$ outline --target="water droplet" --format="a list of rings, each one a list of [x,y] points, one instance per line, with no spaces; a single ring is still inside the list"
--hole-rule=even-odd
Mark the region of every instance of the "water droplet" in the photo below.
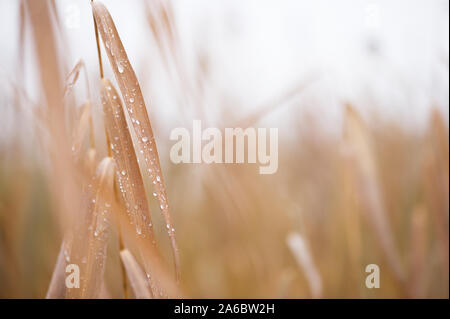
[[[148,140],[148,138],[147,137],[143,137],[142,140],[142,142],[146,143]]]
[[[117,68],[118,68],[118,72],[121,73],[125,72],[124,71],[122,64],[119,62]]]
[[[124,170],[122,170],[121,173],[124,177],[126,175],[126,171]]]
[[[156,175],[156,179],[159,183],[161,179],[159,175],[157,177]]]
[[[132,103],[134,102],[134,98],[130,98],[129,100],[131,104]]]

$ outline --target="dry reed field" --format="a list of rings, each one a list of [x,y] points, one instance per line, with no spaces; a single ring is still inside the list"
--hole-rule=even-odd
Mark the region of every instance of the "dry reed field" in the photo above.
[[[0,298],[449,298],[449,121],[435,101],[430,101],[425,127],[418,129],[371,111],[365,112],[357,103],[343,99],[338,103],[343,117],[334,133],[325,132],[321,113],[304,112],[294,106],[289,107],[289,125],[279,127],[280,133],[278,172],[262,176],[254,164],[174,164],[169,157],[170,142],[160,110],[165,107],[154,98],[149,78],[140,77],[119,26],[128,25],[108,11],[108,1],[84,0],[80,7],[91,15],[90,55],[97,60],[95,67],[78,57],[75,66],[69,63],[70,50],[57,0],[18,0],[18,17],[16,49],[14,77],[8,78],[2,88],[0,158]],[[167,89],[176,102],[181,126],[191,127],[192,119],[200,119],[211,126],[210,113],[220,113],[218,127],[264,127],[264,117],[282,108],[283,104],[316,80],[314,76],[245,116],[235,113],[231,101],[210,88],[209,59],[200,55],[196,65],[186,66],[180,56],[182,40],[171,0],[132,1],[144,12],[152,42],[135,30],[136,37],[160,56],[160,67],[171,81]],[[366,288],[366,265],[377,264],[381,274],[381,286],[375,290]],[[78,265],[80,274],[79,287],[67,287],[68,265]],[[24,67],[27,58],[34,60],[33,69]],[[448,74],[448,58],[439,66]],[[30,86],[38,89],[30,94]]]

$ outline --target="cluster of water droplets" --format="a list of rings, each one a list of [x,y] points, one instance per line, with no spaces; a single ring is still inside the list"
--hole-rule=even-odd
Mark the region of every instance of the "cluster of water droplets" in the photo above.
[[[89,210],[93,212],[93,223],[89,227],[89,231],[93,231],[93,235],[95,239],[102,240],[106,240],[109,221],[110,209],[111,205],[107,202],[103,201],[102,199],[98,200],[96,198],[92,198]]]
[[[161,172],[157,164],[156,154],[153,150],[154,144],[154,140],[153,136],[149,137],[143,135],[138,142],[139,152],[144,155],[146,152],[150,156],[144,156],[145,161],[147,165],[147,172],[154,186],[155,190],[152,195],[159,200],[159,207],[163,213],[169,209],[167,200],[164,194],[164,186],[162,182]],[[166,227],[169,234],[175,232],[175,229],[167,222]]]
[[[148,155],[144,157],[148,167],[154,167],[146,169],[157,191],[153,193],[153,197],[158,197],[160,204],[160,208],[164,213],[168,208],[168,204],[163,191],[164,188],[161,182],[160,171],[156,164],[155,152],[153,152],[153,145],[154,141],[153,137],[142,136],[140,139],[140,154],[145,154],[145,150],[147,149],[151,155],[149,159]],[[136,90],[134,87],[129,94],[127,93],[124,94],[124,99],[131,121],[135,126],[138,136],[144,134],[145,134],[145,128],[138,128],[141,124],[139,120],[134,117],[134,110],[137,106],[134,104],[136,100]],[[117,72],[123,74],[128,62],[125,60],[117,61]],[[114,38],[114,31],[110,28],[108,29],[104,23],[103,31],[107,35],[105,39]],[[109,41],[106,39],[105,44],[106,49],[110,52],[111,56],[114,56],[114,46],[110,45]],[[169,233],[176,231],[170,224],[166,224],[166,227]],[[124,169],[119,174],[123,176],[119,180],[123,180],[127,173]],[[138,107],[142,108],[144,103],[140,102]],[[142,232],[140,229],[136,229],[138,235]],[[125,192],[122,185],[121,192]],[[115,101],[115,96],[112,97]],[[111,149],[115,149],[112,146]],[[137,160],[139,164],[139,159],[137,159]],[[116,114],[117,118],[118,114]]]

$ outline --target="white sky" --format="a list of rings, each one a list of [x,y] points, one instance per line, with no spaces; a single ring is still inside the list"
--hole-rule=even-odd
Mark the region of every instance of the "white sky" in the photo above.
[[[369,105],[385,116],[413,125],[425,123],[430,105],[436,103],[448,118],[449,107],[448,70],[449,46],[449,15],[448,0],[260,0],[173,0],[182,46],[182,62],[188,71],[193,69],[195,53],[206,52],[210,58],[212,76],[208,99],[208,116],[220,124],[217,108],[219,97],[235,102],[235,113],[243,115],[313,74],[320,74],[319,79],[305,92],[301,105],[294,107],[312,108],[321,113],[325,122],[339,122],[341,108],[339,102],[345,100],[352,101],[365,111]],[[165,76],[142,10],[142,0],[103,0],[113,17],[129,57],[140,79],[146,85],[143,89],[148,103],[150,98],[155,112],[161,117],[166,118],[169,128],[177,124],[178,105],[173,96],[174,86]],[[91,84],[98,77],[97,61],[89,0],[56,0],[71,50],[70,61],[72,66],[81,58],[87,63]],[[0,89],[5,91],[14,74],[16,67],[18,21],[16,0],[1,0],[0,5]],[[295,106],[289,106],[267,117],[274,123],[289,122],[289,108]],[[32,84],[35,73],[32,61],[26,68],[29,77],[27,87],[30,97],[35,95]],[[0,108],[6,107],[2,98]]]

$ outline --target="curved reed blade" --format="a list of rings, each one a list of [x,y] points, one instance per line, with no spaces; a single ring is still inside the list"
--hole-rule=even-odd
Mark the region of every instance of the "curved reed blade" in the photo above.
[[[287,244],[295,258],[298,264],[302,269],[308,282],[310,289],[312,298],[321,298],[322,294],[322,280],[319,272],[314,263],[313,258],[307,244],[300,234],[296,233],[290,233],[286,239]]]
[[[60,251],[58,255],[57,260],[52,276],[48,290],[47,289],[46,299],[64,299],[66,292],[66,287],[64,283],[65,279],[65,274],[66,262],[64,258],[64,254],[65,246],[64,248],[64,241],[61,245]]]
[[[127,275],[129,279],[136,298],[139,299],[151,299],[151,294],[148,287],[146,275],[132,255],[127,249],[123,249],[120,253],[121,258],[126,270]]]
[[[76,288],[66,289],[66,298],[97,298],[101,289],[105,267],[106,253],[109,226],[110,222],[110,209],[111,205],[107,200],[112,198],[115,166],[113,158],[106,157],[98,164],[96,175],[87,187],[87,210],[85,214],[80,217],[80,221],[74,233],[71,233],[67,241],[68,245],[67,250],[65,250],[66,262],[71,264],[75,264],[79,267],[80,273],[80,285],[79,289]]]
[[[121,199],[129,221],[135,228],[135,235],[147,239],[156,249],[151,216],[148,204],[144,185],[131,137],[123,110],[121,100],[113,84],[107,79],[101,80],[101,95],[105,119],[105,125],[112,155],[116,162],[116,177],[118,184]],[[153,273],[147,262],[144,258],[143,262],[147,273]],[[152,276],[149,280],[150,287],[157,287]]]
[[[88,98],[91,99],[90,88],[90,87],[87,74],[87,70],[85,64],[83,60],[79,60],[71,71],[66,78],[66,80],[64,90],[64,96],[68,95],[70,93],[77,82],[81,71],[83,71],[85,79],[86,91]]]
[[[83,143],[85,140],[87,135],[89,134],[91,141],[92,145],[93,133],[92,119],[91,108],[91,104],[89,100],[82,106],[80,118],[78,122],[75,128],[74,127],[72,150],[72,154],[76,161],[80,157],[80,153]]]
[[[70,229],[77,217],[82,199],[82,195],[80,189],[78,171],[73,163],[70,148],[70,140],[67,134],[63,96],[63,81],[61,75],[61,64],[62,58],[57,46],[54,24],[48,1],[44,0],[25,0],[26,15],[30,21],[35,51],[36,61],[39,66],[40,86],[46,101],[39,110],[43,112],[41,118],[45,120],[45,125],[48,129],[48,143],[44,146],[48,147],[52,164],[52,169],[49,173],[50,183],[53,195],[54,211],[59,212],[58,219],[64,233]]]
[[[53,25],[48,1],[42,0],[27,0],[25,3],[31,21],[33,34],[35,41],[38,63],[41,67],[41,71],[40,76],[42,85],[48,105],[53,111],[62,110],[61,100],[62,85],[60,67],[60,57],[58,53],[56,40],[55,29]]]
[[[101,95],[104,113],[106,130],[109,138],[112,155],[116,163],[116,175],[121,197],[131,222],[136,228],[136,233],[153,241],[154,239],[151,217],[146,197],[144,185],[131,138],[123,111],[121,101],[115,88],[109,80],[103,79],[101,83]]]
[[[182,298],[184,295],[179,286],[175,281],[172,274],[167,269],[167,264],[158,255],[153,244],[141,236],[136,236],[136,231],[134,225],[131,224],[127,215],[120,209],[113,209],[115,223],[121,227],[121,232],[128,242],[131,247],[139,247],[139,253],[143,261],[143,265],[150,288],[150,292],[153,298],[169,297],[170,298]]]
[[[153,182],[154,193],[158,200],[161,211],[166,224],[166,228],[171,242],[177,279],[179,279],[180,274],[178,250],[175,238],[174,230],[170,215],[167,197],[156,145],[146,107],[137,78],[128,58],[112,18],[105,6],[101,3],[96,1],[92,3],[93,12],[98,27],[113,71],[121,92],[126,109],[132,123],[132,127],[137,138],[136,148],[145,158],[146,171]]]

